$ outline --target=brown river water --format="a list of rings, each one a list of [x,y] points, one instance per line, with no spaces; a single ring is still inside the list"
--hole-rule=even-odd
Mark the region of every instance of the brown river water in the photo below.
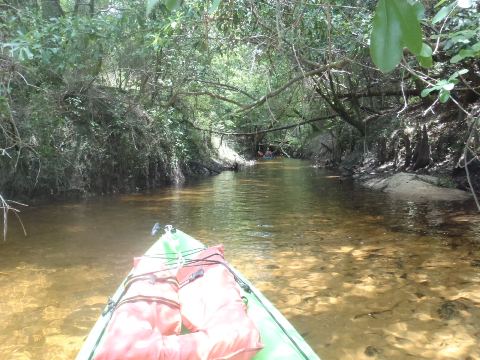
[[[257,166],[236,173],[227,172],[180,187],[168,187],[152,193],[98,198],[75,202],[66,202],[30,207],[21,213],[29,235],[24,237],[15,218],[10,217],[7,243],[0,243],[0,359],[73,359],[108,298],[129,270],[133,256],[142,254],[154,241],[148,234],[154,222],[170,223],[209,245],[223,243],[226,248],[226,257],[270,299],[296,327],[322,359],[480,359],[480,217],[476,215],[471,203],[413,202],[366,190],[327,171],[311,168],[307,162],[292,160],[262,162]]]

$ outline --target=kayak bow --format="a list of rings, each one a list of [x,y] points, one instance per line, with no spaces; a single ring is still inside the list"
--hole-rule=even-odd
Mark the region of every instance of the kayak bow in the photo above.
[[[227,265],[241,288],[242,296],[248,304],[248,316],[252,319],[259,331],[264,348],[253,357],[254,360],[291,360],[320,359],[303,338],[283,315],[273,306],[271,302],[238,271],[233,266]],[[151,247],[144,255],[149,256],[156,256],[168,254],[182,254],[183,260],[189,260],[196,250],[206,248],[202,243],[190,236],[168,225],[166,225],[164,234]],[[99,318],[91,330],[83,346],[77,356],[76,360],[87,360],[94,359],[97,351],[101,346],[102,342],[116,305],[120,302],[125,292],[129,277],[127,276],[113,295]],[[156,224],[152,230],[152,235],[161,228]]]

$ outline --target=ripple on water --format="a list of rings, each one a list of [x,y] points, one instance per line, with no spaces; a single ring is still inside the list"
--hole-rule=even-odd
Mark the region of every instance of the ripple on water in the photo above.
[[[8,242],[0,245],[0,322],[3,328],[0,334],[0,359],[71,359],[75,355],[106,301],[129,269],[132,257],[140,254],[154,241],[147,235],[154,222],[171,223],[210,245],[221,243],[225,245],[227,258],[261,289],[292,322],[323,359],[451,359],[480,358],[480,277],[477,264],[480,258],[478,216],[466,205],[406,202],[359,188],[353,183],[335,178],[337,174],[312,168],[305,162],[287,160],[271,162],[239,173],[228,172],[181,187],[166,188],[151,194],[140,194],[29,208],[22,215],[31,235],[25,239],[15,224],[11,223]]]

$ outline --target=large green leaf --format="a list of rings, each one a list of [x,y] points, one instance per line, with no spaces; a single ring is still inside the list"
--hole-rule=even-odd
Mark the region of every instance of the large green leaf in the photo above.
[[[180,0],[165,0],[165,5],[168,10],[171,11],[178,7],[180,2]]]
[[[421,52],[422,46],[422,34],[420,24],[417,15],[416,9],[410,4],[405,0],[388,0],[390,4],[394,9],[394,14],[398,17],[401,28],[402,40],[405,46],[413,53],[417,55]]]
[[[422,34],[418,17],[417,9],[406,0],[379,0],[377,6],[373,22],[373,27],[371,37],[371,43],[370,50],[373,61],[382,71],[387,72],[394,69],[401,59],[403,46],[406,46],[414,54],[419,55],[422,49]]]
[[[400,21],[393,11],[392,7],[388,6],[389,2],[388,0],[379,0],[376,9],[373,21],[373,25],[370,42],[370,53],[373,61],[381,71],[386,72],[393,70],[400,61],[402,56],[401,31]]]

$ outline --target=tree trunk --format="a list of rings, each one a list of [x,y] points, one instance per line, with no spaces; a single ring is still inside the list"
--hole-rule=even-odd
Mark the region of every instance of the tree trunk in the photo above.
[[[325,100],[332,110],[334,110],[340,117],[344,121],[352,126],[359,131],[362,136],[366,135],[365,134],[365,125],[362,121],[358,120],[352,115],[351,115],[347,109],[338,98],[334,95],[332,100],[329,96],[329,94],[323,92],[318,83],[315,87],[315,91]]]
[[[63,9],[61,7],[59,0],[41,0],[42,14],[43,18],[47,20],[53,18],[58,18],[64,15]]]
[[[388,156],[387,151],[387,142],[385,137],[381,136],[378,141],[376,149],[377,151],[377,156],[378,164],[384,164],[387,160]]]
[[[73,12],[74,15],[77,16],[79,11],[79,7],[82,0],[75,0],[75,2]]]
[[[94,2],[94,0],[90,0],[89,5],[90,16],[93,17],[95,9]]]
[[[80,13],[80,7],[88,5],[88,13],[91,17],[94,15],[95,7],[95,1],[93,0],[91,0],[87,3],[84,2],[87,0],[75,0],[75,2],[73,12],[75,16],[78,16],[79,14],[83,15],[87,15],[85,11],[81,11]]]
[[[411,142],[408,135],[409,134],[403,133],[402,138],[405,148],[405,163],[404,168],[408,168],[410,165],[412,157]]]
[[[414,153],[414,162],[413,171],[427,166],[431,163],[430,148],[426,126],[424,125],[417,142]]]

